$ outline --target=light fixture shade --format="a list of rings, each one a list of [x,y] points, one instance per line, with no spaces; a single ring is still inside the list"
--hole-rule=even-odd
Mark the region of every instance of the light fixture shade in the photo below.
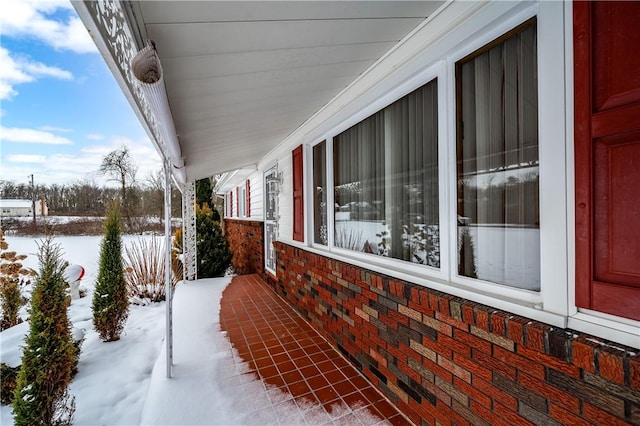
[[[135,55],[132,61],[132,71],[148,102],[157,122],[165,146],[167,151],[164,156],[168,156],[174,170],[174,175],[180,183],[186,183],[186,175],[185,166],[176,132],[174,123],[168,102],[161,63],[154,45],[150,44]]]

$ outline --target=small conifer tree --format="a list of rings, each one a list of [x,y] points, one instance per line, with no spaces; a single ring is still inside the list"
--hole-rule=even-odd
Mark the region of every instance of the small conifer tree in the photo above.
[[[198,278],[207,278],[219,276],[223,274],[230,263],[232,255],[225,237],[222,233],[222,230],[219,222],[214,220],[214,211],[206,203],[201,207],[196,204],[196,212],[197,256],[198,265],[197,274]]]
[[[468,227],[464,227],[460,235],[459,246],[458,271],[459,275],[477,279],[477,269],[475,259],[475,249],[472,237]]]
[[[72,423],[75,408],[74,399],[69,396],[67,389],[72,377],[72,372],[76,359],[77,353],[74,347],[71,332],[71,325],[67,315],[66,292],[67,284],[63,276],[63,272],[67,265],[61,258],[61,251],[59,245],[55,244],[50,236],[39,247],[39,257],[40,269],[31,298],[29,333],[26,338],[13,401],[15,425],[66,425]]]
[[[124,328],[128,315],[129,305],[122,257],[121,220],[119,205],[117,201],[109,206],[104,225],[104,235],[101,243],[100,264],[92,304],[94,327],[102,340],[107,342],[119,340],[121,333]]]

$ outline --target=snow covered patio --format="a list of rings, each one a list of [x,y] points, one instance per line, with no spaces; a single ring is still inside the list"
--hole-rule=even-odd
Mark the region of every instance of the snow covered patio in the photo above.
[[[209,306],[217,287],[205,279],[180,284],[174,301],[176,305],[175,326],[173,379],[164,378],[165,357],[162,353],[156,363],[142,417],[142,424],[267,424],[312,425],[331,424],[341,425],[410,424],[371,384],[318,333],[256,275],[235,276],[222,293],[219,316],[220,328],[226,335],[233,348],[233,357],[215,349],[227,347],[223,334],[219,333],[215,309]],[[211,342],[201,341],[203,337],[211,338]],[[187,301],[190,307],[179,306]]]

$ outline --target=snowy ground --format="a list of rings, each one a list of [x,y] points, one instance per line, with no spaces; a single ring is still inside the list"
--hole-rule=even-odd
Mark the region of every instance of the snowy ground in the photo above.
[[[165,354],[165,303],[143,306],[132,305],[124,333],[118,342],[102,343],[92,328],[91,299],[98,267],[100,237],[83,237],[56,237],[64,252],[65,260],[82,265],[87,272],[81,284],[89,291],[86,297],[74,301],[69,309],[69,316],[74,326],[85,330],[86,338],[82,347],[78,373],[70,387],[70,393],[76,397],[75,425],[190,424],[274,424],[284,417],[283,412],[297,413],[299,409],[291,399],[289,407],[286,403],[278,405],[280,411],[277,418],[266,418],[255,415],[257,409],[273,400],[273,388],[268,396],[269,389],[253,375],[246,374],[246,367],[237,363],[237,358],[224,334],[219,330],[220,295],[231,279],[227,277],[178,284],[174,300],[174,356],[173,379],[166,379]],[[25,323],[0,333],[0,360],[13,365],[19,363],[21,343],[29,327]],[[36,240],[22,237],[6,237],[10,250],[30,255],[24,265],[37,269]],[[1,406],[0,425],[13,425],[11,406]],[[137,236],[124,236],[125,244],[137,239]],[[305,417],[306,422],[313,424],[313,418]]]

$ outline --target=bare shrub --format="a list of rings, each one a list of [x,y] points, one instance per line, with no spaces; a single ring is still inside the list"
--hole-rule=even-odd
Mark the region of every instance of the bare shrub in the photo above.
[[[182,228],[177,228],[173,235],[173,247],[171,253],[171,267],[176,280],[180,281],[184,279],[184,268],[182,259],[183,253],[183,245]]]
[[[8,244],[4,238],[3,232],[0,228],[0,311],[1,315],[0,320],[0,331],[9,328],[22,322],[19,313],[20,308],[26,303],[23,293],[23,288],[31,283],[30,277],[36,276],[36,272],[30,269],[24,268],[21,262],[28,256],[24,255],[17,255],[15,251],[8,251]]]
[[[343,227],[336,229],[335,240],[335,245],[338,247],[344,248],[356,251],[365,251],[368,245],[365,243],[367,242],[360,230]]]
[[[161,242],[161,238],[153,236],[150,240],[142,239],[132,243],[125,247],[125,278],[131,303],[136,304],[144,304],[166,300],[165,285],[165,257],[164,246]],[[172,286],[174,289],[177,282],[175,275],[172,272],[171,277]]]

